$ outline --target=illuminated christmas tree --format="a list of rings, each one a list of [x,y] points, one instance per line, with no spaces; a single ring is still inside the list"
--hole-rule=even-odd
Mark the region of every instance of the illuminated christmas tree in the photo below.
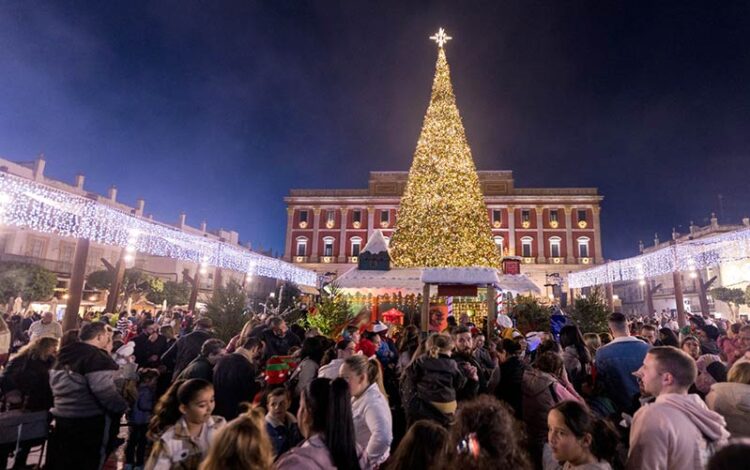
[[[499,253],[492,239],[488,214],[472,157],[453,92],[448,65],[443,46],[449,38],[442,28],[432,39],[438,43],[438,57],[431,97],[417,145],[404,194],[401,200],[395,232],[390,243],[391,257],[397,267],[437,267],[486,266],[499,268],[500,264]]]

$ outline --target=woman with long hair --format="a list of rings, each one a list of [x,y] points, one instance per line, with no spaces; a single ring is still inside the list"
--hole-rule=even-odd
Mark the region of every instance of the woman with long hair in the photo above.
[[[399,357],[397,365],[397,370],[399,377],[411,362],[420,343],[419,338],[419,328],[414,325],[408,325],[404,329],[398,342],[397,347],[399,353]]]
[[[265,429],[263,414],[259,409],[251,409],[230,422],[219,432],[211,444],[206,458],[200,466],[200,470],[252,469],[265,470],[271,470],[273,463],[273,448]]]
[[[385,466],[385,470],[410,470],[435,468],[445,460],[445,449],[448,433],[444,427],[432,421],[426,420],[418,420],[410,427],[394,453]]]
[[[277,470],[292,470],[310,468],[348,470],[361,470],[370,468],[365,452],[356,443],[352,413],[351,397],[348,384],[342,379],[331,380],[317,377],[301,394],[300,405],[297,415],[300,430],[305,439],[301,444],[280,457],[276,465]]]
[[[585,377],[590,374],[592,361],[591,356],[580,329],[574,325],[565,325],[560,331],[560,344],[563,349],[562,359],[570,380],[576,390],[580,393]]]
[[[674,331],[667,327],[663,327],[658,330],[659,338],[662,346],[672,346],[678,348],[680,347],[678,338]]]
[[[239,347],[244,344],[253,329],[258,323],[254,320],[249,320],[245,322],[245,323],[239,334],[232,337],[227,345],[227,353],[232,353]]]
[[[368,359],[361,355],[356,355],[347,359],[341,369],[341,376],[349,385],[352,396],[352,409],[356,439],[358,444],[364,448],[368,459],[373,466],[380,465],[388,458],[393,437],[391,412],[384,391],[379,361],[374,358]]]
[[[564,470],[584,469],[589,470],[611,470],[611,464],[616,454],[618,435],[612,424],[607,420],[596,418],[584,404],[574,401],[563,401],[551,409],[548,415],[548,441],[554,460],[562,465]]]

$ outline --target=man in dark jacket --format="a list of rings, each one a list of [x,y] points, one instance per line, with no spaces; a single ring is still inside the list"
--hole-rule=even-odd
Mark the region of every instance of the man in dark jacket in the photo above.
[[[197,378],[212,382],[213,378],[213,369],[217,361],[222,357],[226,355],[226,344],[220,339],[213,338],[205,341],[202,346],[200,354],[182,371],[178,378],[181,379],[193,379]]]
[[[289,349],[294,346],[300,346],[301,342],[300,338],[290,331],[289,332],[285,321],[280,317],[273,317],[270,321],[270,328],[264,331],[261,337],[265,345],[265,349],[263,357],[266,360],[275,355],[283,356],[288,355]]]
[[[139,367],[146,368],[157,368],[161,365],[160,358],[166,351],[168,347],[166,338],[159,334],[159,329],[152,319],[143,321],[142,333],[133,339],[135,346],[134,351],[135,361]]]
[[[481,367],[474,357],[472,353],[473,342],[470,330],[464,326],[459,326],[454,330],[453,334],[455,346],[455,351],[452,357],[456,362],[460,371],[463,373],[467,380],[464,386],[456,390],[456,398],[458,402],[475,398],[481,390],[483,392],[486,387],[486,383],[479,372]]]
[[[202,346],[205,341],[213,336],[212,328],[213,324],[210,318],[203,317],[196,321],[194,330],[188,334],[179,338],[162,356],[162,364],[169,370],[173,370],[173,378],[176,378],[189,363],[199,355]]]
[[[68,469],[95,470],[101,467],[106,459],[112,427],[118,425],[117,421],[128,405],[118,391],[114,380],[119,368],[107,353],[112,343],[112,329],[104,323],[93,322],[83,326],[79,333],[79,341],[65,346],[60,350],[57,361],[50,373],[50,382],[54,399],[54,405],[51,411],[56,423],[55,432],[50,441],[50,455],[47,460],[49,469]]]
[[[522,385],[523,375],[525,367],[520,358],[522,352],[521,347],[518,342],[510,339],[503,339],[497,348],[500,362],[500,380],[495,391],[497,398],[505,402],[513,408],[516,418],[522,419]]]
[[[216,406],[213,413],[224,417],[228,421],[237,417],[240,411],[240,404],[244,402],[252,402],[256,393],[261,389],[255,380],[259,369],[259,361],[263,353],[263,344],[258,338],[247,338],[245,343],[234,352],[223,357],[219,360],[214,368],[213,379]]]

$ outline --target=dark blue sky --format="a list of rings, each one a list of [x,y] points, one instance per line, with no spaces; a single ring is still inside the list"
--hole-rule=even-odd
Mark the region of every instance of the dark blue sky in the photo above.
[[[0,0],[0,155],[13,160],[30,160],[41,151],[47,155],[49,175],[71,181],[77,171],[85,172],[89,189],[102,193],[113,183],[126,203],[145,196],[148,210],[161,220],[174,221],[184,209],[192,226],[207,218],[210,228],[238,229],[243,240],[281,250],[285,227],[284,196],[290,188],[366,187],[369,170],[408,170],[429,97],[437,50],[427,38],[443,25],[455,39],[446,46],[457,98],[478,169],[513,169],[517,186],[597,186],[605,197],[602,215],[605,256],[617,258],[634,254],[639,238],[649,242],[657,230],[664,240],[674,226],[686,230],[690,219],[704,225],[711,211],[719,212],[718,193],[724,196],[724,221],[735,221],[749,213],[750,105],[750,2],[529,1],[453,2],[297,1],[71,1]]]

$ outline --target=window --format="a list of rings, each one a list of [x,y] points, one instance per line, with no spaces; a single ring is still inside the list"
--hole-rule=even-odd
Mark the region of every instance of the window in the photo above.
[[[296,256],[300,257],[304,257],[307,256],[307,239],[303,237],[297,238]]]
[[[304,222],[307,223],[308,221],[308,211],[306,210],[301,210],[300,213],[300,222]]]
[[[579,256],[581,258],[588,258],[589,256],[589,238],[587,237],[581,237],[577,239]]]
[[[45,249],[46,241],[44,238],[34,237],[29,237],[27,241],[26,248],[26,256],[37,258],[43,258]]]
[[[327,210],[326,215],[326,220],[327,224],[334,224],[335,222],[335,211],[333,210]]]
[[[521,212],[521,218],[522,222],[530,222],[530,210],[526,209],[523,209]]]
[[[380,220],[381,224],[388,224],[389,222],[389,211],[387,210],[382,210],[380,213]]]
[[[532,237],[524,237],[521,239],[522,251],[522,257],[526,257],[527,258],[532,257],[532,245],[533,241]]]
[[[561,255],[561,237],[552,237],[549,239],[550,247],[550,256],[554,258],[559,258]]]
[[[75,252],[75,245],[71,243],[61,243],[60,246],[59,256],[59,260],[63,262],[72,262]]]
[[[352,218],[353,222],[357,223],[361,223],[361,210],[358,209],[353,211]]]
[[[550,209],[549,214],[549,221],[552,222],[556,223],[559,221],[558,218],[558,210],[556,209]]]
[[[502,223],[502,211],[499,209],[493,209],[492,212],[492,219],[493,223],[498,223],[498,224]]]
[[[587,219],[587,211],[584,209],[580,209],[577,211],[578,217],[578,221],[586,221]]]
[[[498,250],[502,255],[504,247],[503,249],[504,238],[501,236],[495,236],[494,235],[493,240]]]
[[[351,257],[355,257],[359,256],[361,248],[362,239],[359,237],[352,237],[351,240]]]
[[[326,237],[322,240],[324,241],[324,245],[323,256],[327,257],[331,257],[333,256],[334,244],[334,238],[332,237]]]

